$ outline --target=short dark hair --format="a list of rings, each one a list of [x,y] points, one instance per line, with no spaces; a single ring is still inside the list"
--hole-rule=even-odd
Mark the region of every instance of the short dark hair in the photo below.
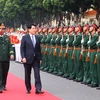
[[[30,23],[26,25],[28,29],[31,29],[32,26],[35,26],[36,28],[36,25],[32,23]]]

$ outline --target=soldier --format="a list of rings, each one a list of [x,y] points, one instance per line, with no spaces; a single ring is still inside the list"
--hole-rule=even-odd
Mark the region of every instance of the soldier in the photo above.
[[[100,90],[100,26],[98,29],[98,42],[96,43],[97,45],[97,57],[96,55],[97,61],[97,68],[98,80],[98,87],[96,88]]]
[[[36,31],[35,34],[38,35],[39,31],[39,29],[40,28],[36,27]]]
[[[76,40],[75,38],[73,43],[74,47],[74,54],[73,52],[74,56],[74,74],[76,79],[75,80],[79,82],[83,80],[81,69],[82,69],[82,64],[81,66],[82,62],[79,60],[81,49],[81,42],[82,36],[81,31],[82,33],[82,27],[79,25],[75,27],[76,37],[75,35]],[[72,54],[72,56],[73,56],[73,55]]]
[[[97,73],[97,64],[94,63],[95,56],[97,52],[97,48],[96,43],[98,39],[98,37],[96,33],[97,28],[98,28],[96,24],[92,24],[89,29],[89,30],[91,34],[91,41],[88,42],[88,46],[90,47],[89,54],[90,52],[89,58],[90,56],[90,70],[91,82],[90,86],[93,87],[97,87],[98,86]]]
[[[0,23],[0,93],[2,93],[2,90],[6,90],[6,86],[7,76],[9,68],[10,59],[12,59],[13,61],[14,57],[14,53],[10,40],[9,36],[5,35],[4,36],[5,31],[5,27],[4,24]]]
[[[42,27],[40,27],[38,33],[38,34],[40,38],[41,41],[43,37],[43,35],[42,31],[43,31]]]
[[[74,63],[72,62],[74,62],[72,58],[73,47],[74,35],[75,27],[74,26],[70,26],[68,30],[69,35],[69,39],[67,40],[66,41],[67,46],[66,50],[68,50],[66,52],[68,56],[68,57],[67,61],[68,59],[67,63],[68,61],[67,65],[68,67],[67,72],[65,76],[68,77],[69,75],[69,79],[74,79],[73,71],[74,69]]]
[[[55,48],[56,46],[55,45],[55,41],[57,37],[57,33],[58,29],[56,26],[52,29],[52,39],[50,41],[51,48],[50,49],[50,60],[51,58],[50,63],[50,68],[48,72],[52,73],[55,69],[55,68],[56,64],[55,66],[56,62],[56,55],[54,55]]]
[[[47,27],[44,27],[43,30],[43,37],[41,41],[41,44],[42,50],[41,50],[43,58],[42,57],[43,61],[41,65],[41,68],[40,69],[42,70],[47,67],[47,56],[46,45],[45,41],[47,37],[47,31],[48,31]]]
[[[47,58],[47,63],[46,61],[47,65],[45,69],[44,70],[44,71],[48,71],[50,68],[50,64],[51,60],[50,55],[50,41],[52,37],[52,28],[51,26],[48,30],[48,32],[47,37],[45,41],[46,45]]]
[[[70,38],[69,37],[68,32],[68,26],[65,26],[63,29],[63,37],[60,42],[62,47],[62,55],[61,59],[60,59],[62,64],[61,68],[61,72],[59,72],[60,77],[62,74],[64,78],[65,76],[66,78],[67,68],[67,57],[64,56],[64,55],[66,51],[66,39]]]
[[[86,58],[88,51],[88,46],[87,42],[89,41],[89,24],[86,24],[83,28],[83,32],[84,34],[82,38],[81,45],[83,45],[82,55],[83,69],[84,67],[83,71],[84,71],[83,75],[84,73],[83,78],[83,82],[81,83],[85,84],[89,84],[91,82],[90,77],[89,71],[90,69],[90,64],[88,60],[86,60]]]
[[[62,56],[59,55],[61,51],[62,54],[62,52],[60,44],[61,46],[60,42],[62,37],[62,29],[64,28],[60,27],[59,26],[57,37],[55,41],[56,45],[54,53],[54,56],[56,56],[55,62],[55,66],[53,74],[60,74],[57,72],[60,72],[61,62],[60,61],[60,57]]]

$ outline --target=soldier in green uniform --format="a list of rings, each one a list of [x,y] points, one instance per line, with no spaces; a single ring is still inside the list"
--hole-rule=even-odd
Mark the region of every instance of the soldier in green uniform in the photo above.
[[[66,47],[66,52],[68,56],[67,59],[68,57],[67,61],[68,59],[67,63],[68,61],[67,66],[67,73],[64,75],[67,77],[69,77],[69,79],[73,79],[74,77],[73,73],[74,67],[74,62],[73,64],[74,60],[72,58],[73,47],[74,35],[75,27],[74,26],[70,26],[68,30],[69,35],[69,39],[67,40],[66,41],[67,49]]]
[[[54,53],[55,53],[54,56],[56,54],[55,64],[55,68],[53,74],[60,74],[57,72],[59,72],[61,65],[60,64],[62,63],[58,62],[61,60],[58,60],[62,57],[60,56],[59,56],[61,48],[61,44],[60,43],[62,36],[62,27],[59,27],[57,37],[55,41],[56,45]],[[62,52],[62,51],[61,50],[61,52]]]
[[[89,58],[90,56],[90,70],[91,82],[90,86],[93,87],[97,87],[98,85],[97,72],[97,65],[98,64],[94,63],[96,52],[97,54],[97,48],[96,43],[98,39],[98,37],[96,33],[97,28],[98,28],[96,24],[92,24],[89,29],[89,30],[91,34],[91,41],[88,42],[88,46],[90,47],[89,54],[90,52]]]
[[[46,69],[45,67],[44,71],[49,71],[50,67],[51,58],[50,55],[51,57],[50,52],[50,47],[51,49],[50,45],[50,41],[52,37],[52,28],[51,26],[48,30],[48,32],[47,37],[45,41],[46,44],[46,48],[47,52],[46,50],[47,54],[47,62],[46,62],[47,64]]]
[[[78,81],[78,82],[83,80],[81,69],[82,69],[82,61],[79,60],[81,49],[81,42],[82,36],[81,31],[82,33],[82,27],[79,25],[75,27],[76,37],[74,38],[76,38],[73,43],[74,47],[74,74],[76,79],[74,80]]]
[[[14,53],[10,40],[9,36],[5,35],[4,36],[5,31],[5,27],[4,24],[0,23],[0,93],[2,93],[2,90],[6,90],[6,86],[7,76],[9,68],[10,60],[11,58],[13,61],[14,57]]]
[[[89,41],[89,24],[86,24],[83,28],[83,32],[84,34],[82,38],[81,45],[83,45],[82,56],[83,68],[84,68],[83,72],[84,70],[83,77],[83,82],[81,83],[85,84],[89,84],[91,82],[90,77],[90,72],[89,74],[90,66],[89,60],[86,60],[86,59],[88,52],[88,46],[87,42]]]
[[[45,26],[43,29],[43,37],[41,41],[41,46],[42,50],[41,48],[42,56],[43,56],[42,59],[43,61],[40,67],[40,68],[42,71],[45,67],[46,69],[47,63],[46,64],[47,60],[46,56],[47,58],[47,54],[45,50],[46,50],[46,45],[45,41],[47,37],[47,28]]]
[[[55,41],[57,37],[57,33],[58,29],[56,26],[52,29],[52,39],[50,41],[50,47],[51,45],[50,50],[50,54],[49,52],[50,56],[50,60],[51,58],[50,63],[50,68],[48,72],[52,73],[55,69],[56,64],[55,66],[56,62],[56,55],[54,55],[55,48],[56,46],[55,45]]]
[[[40,40],[42,40],[43,36],[42,29],[42,27],[40,27],[38,33],[39,38],[40,36]]]
[[[64,75],[66,73],[67,67],[67,59],[68,58],[64,57],[64,54],[66,50],[66,40],[68,37],[68,31],[67,33],[68,29],[68,26],[64,26],[63,30],[62,31],[62,38],[60,42],[61,46],[61,51],[63,51],[59,53],[63,53],[59,55],[60,57],[59,61],[60,65],[59,72],[58,71],[58,76],[60,76]],[[65,76],[63,76],[63,77],[64,77]]]
[[[98,29],[98,42],[96,43],[97,45],[97,57],[96,55],[97,61],[97,68],[98,80],[98,87],[96,88],[100,90],[100,26]]]

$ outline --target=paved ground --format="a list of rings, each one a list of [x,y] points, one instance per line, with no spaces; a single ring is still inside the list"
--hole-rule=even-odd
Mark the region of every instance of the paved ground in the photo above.
[[[46,91],[55,95],[60,98],[62,98],[62,100],[100,100],[100,90],[94,89],[96,88],[91,88],[85,85],[75,82],[74,81],[59,77],[60,76],[57,76],[44,72],[41,71],[41,77],[43,88],[43,90],[47,90]],[[16,61],[11,61],[10,68],[10,72],[19,77],[23,79],[24,79],[24,69],[22,64],[18,63],[14,62]],[[32,84],[34,84],[34,75],[32,71]]]

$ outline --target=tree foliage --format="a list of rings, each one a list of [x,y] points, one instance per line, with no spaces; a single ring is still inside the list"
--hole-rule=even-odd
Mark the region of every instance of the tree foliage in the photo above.
[[[93,8],[93,9],[97,10],[98,14],[97,12],[97,19],[100,15],[100,1],[98,0],[0,0],[0,21],[4,21],[7,25],[11,26],[15,26],[16,27],[20,25],[21,24],[25,25],[24,24],[32,22],[41,24],[42,23],[47,23],[51,21],[53,17],[54,18],[55,17],[56,19],[60,17],[60,20],[59,21],[63,19],[64,13],[68,12],[71,13],[73,12],[74,14],[79,15],[80,13],[84,13],[87,9]]]

